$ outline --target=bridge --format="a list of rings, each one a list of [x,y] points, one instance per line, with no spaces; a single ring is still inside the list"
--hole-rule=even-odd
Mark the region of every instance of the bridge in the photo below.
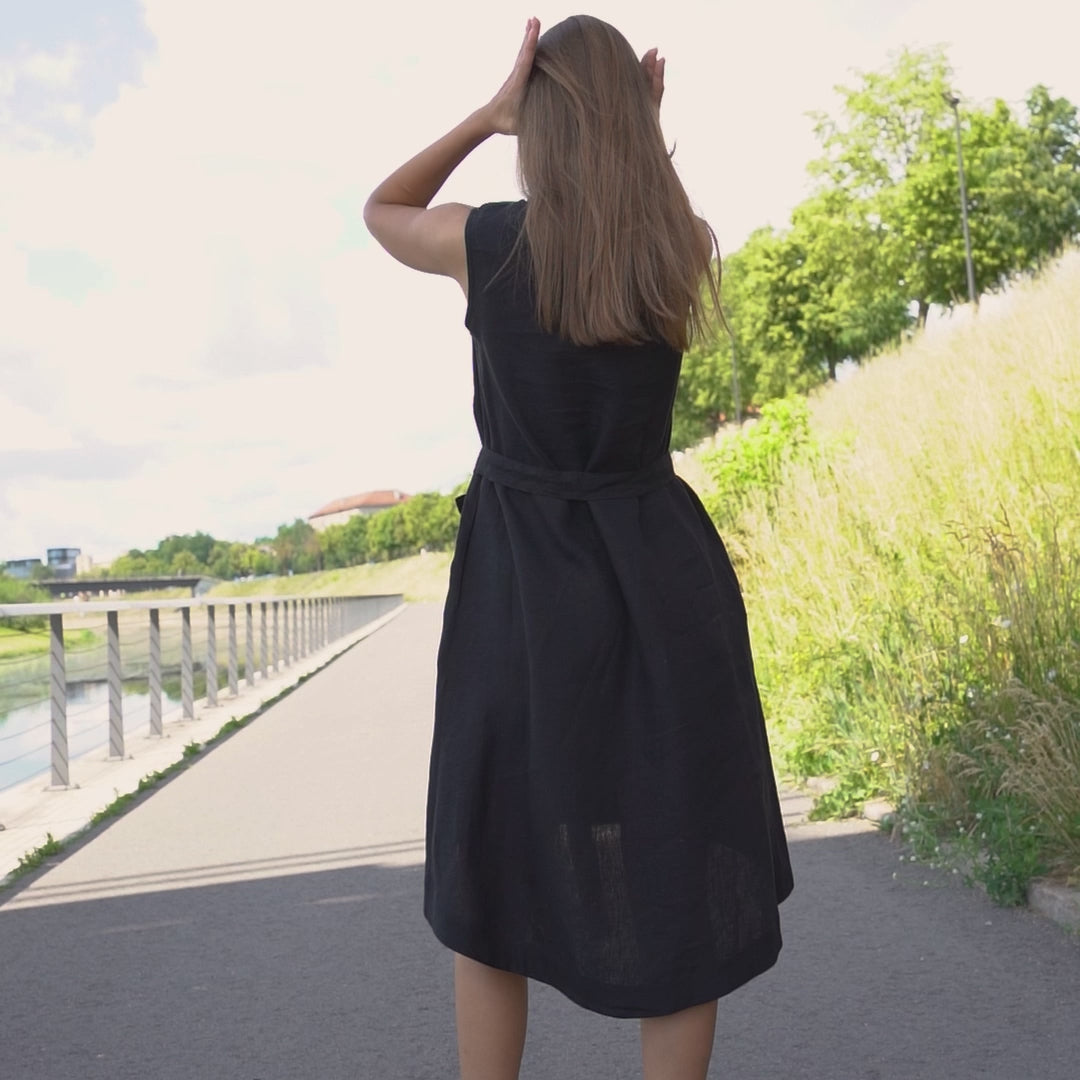
[[[237,1078],[241,1080],[444,1080],[456,1076],[450,959],[421,919],[425,784],[440,611],[427,604],[388,611],[374,631],[359,635],[295,689],[114,821],[0,896],[0,999],[4,1002],[2,1070],[11,1080]],[[905,851],[866,822],[808,823],[806,798],[788,792],[784,804],[796,877],[796,893],[782,908],[786,944],[777,968],[721,1002],[711,1078],[770,1080],[1073,1080],[1080,1055],[1080,940],[1026,911],[1000,909],[950,875],[898,857]],[[640,1076],[636,1025],[583,1013],[545,986],[534,986],[523,1080],[613,1079]],[[165,724],[166,736],[185,743],[204,716]],[[76,791],[35,792],[35,800],[52,800],[57,821]],[[87,783],[103,785],[98,773],[132,764],[100,760]],[[133,740],[129,754],[146,755],[146,745]],[[227,718],[219,705],[209,725]]]
[[[56,579],[44,579],[33,583],[56,598],[73,597],[81,595],[107,595],[114,592],[147,592],[178,588],[189,588],[193,597],[207,591],[218,583],[218,579],[202,575],[159,575],[155,576],[144,576]]]

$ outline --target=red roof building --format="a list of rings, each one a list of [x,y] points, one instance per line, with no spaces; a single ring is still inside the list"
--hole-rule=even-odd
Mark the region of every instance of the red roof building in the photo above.
[[[398,490],[378,490],[336,499],[309,515],[308,522],[315,529],[321,531],[330,525],[343,523],[356,514],[369,515],[398,505],[408,500],[410,496]]]

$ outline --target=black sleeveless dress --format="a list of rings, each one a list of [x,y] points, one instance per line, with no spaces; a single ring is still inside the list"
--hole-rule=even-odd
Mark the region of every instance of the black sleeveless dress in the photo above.
[[[483,447],[464,500],[439,649],[435,724],[428,799],[425,915],[443,944],[483,963],[545,982],[592,1011],[619,1017],[662,1015],[723,996],[773,965],[782,946],[777,906],[793,885],[738,581],[714,526],[691,489],[673,474],[668,448],[680,356],[667,345],[577,347],[537,328],[524,263],[507,263],[526,208],[524,202],[483,205],[470,213],[465,230],[470,291],[465,325],[472,332],[476,419]]]

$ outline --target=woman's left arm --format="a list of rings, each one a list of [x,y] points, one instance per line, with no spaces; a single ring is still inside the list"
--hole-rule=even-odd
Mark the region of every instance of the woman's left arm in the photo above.
[[[467,294],[467,272],[464,235],[465,222],[472,207],[451,202],[428,209],[428,205],[460,162],[493,133],[515,134],[517,110],[531,68],[539,30],[538,20],[528,20],[525,38],[509,79],[492,100],[430,146],[401,166],[374,190],[364,208],[364,223],[378,242],[395,258],[414,269],[455,278]]]

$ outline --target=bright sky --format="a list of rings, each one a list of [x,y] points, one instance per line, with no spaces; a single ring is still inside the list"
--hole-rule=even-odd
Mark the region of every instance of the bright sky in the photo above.
[[[361,221],[362,202],[381,177],[490,97],[508,73],[529,14],[548,26],[573,11],[543,3],[519,10],[504,0],[367,4],[348,0],[0,0],[0,559],[43,556],[46,546],[78,546],[99,560],[197,528],[227,539],[253,540],[339,496],[375,488],[446,489],[467,475],[478,446],[471,419],[470,350],[457,285],[401,269],[372,242]],[[1080,103],[1080,5],[1054,0],[722,0],[626,0],[589,9],[621,28],[639,53],[656,44],[668,59],[663,123],[689,194],[731,251],[759,224],[781,224],[805,192],[804,165],[816,151],[806,111],[834,107],[831,87],[904,45],[947,44],[962,96],[1018,100],[1037,81]],[[445,188],[445,197],[471,203],[517,197],[511,139],[497,139],[479,149]]]

